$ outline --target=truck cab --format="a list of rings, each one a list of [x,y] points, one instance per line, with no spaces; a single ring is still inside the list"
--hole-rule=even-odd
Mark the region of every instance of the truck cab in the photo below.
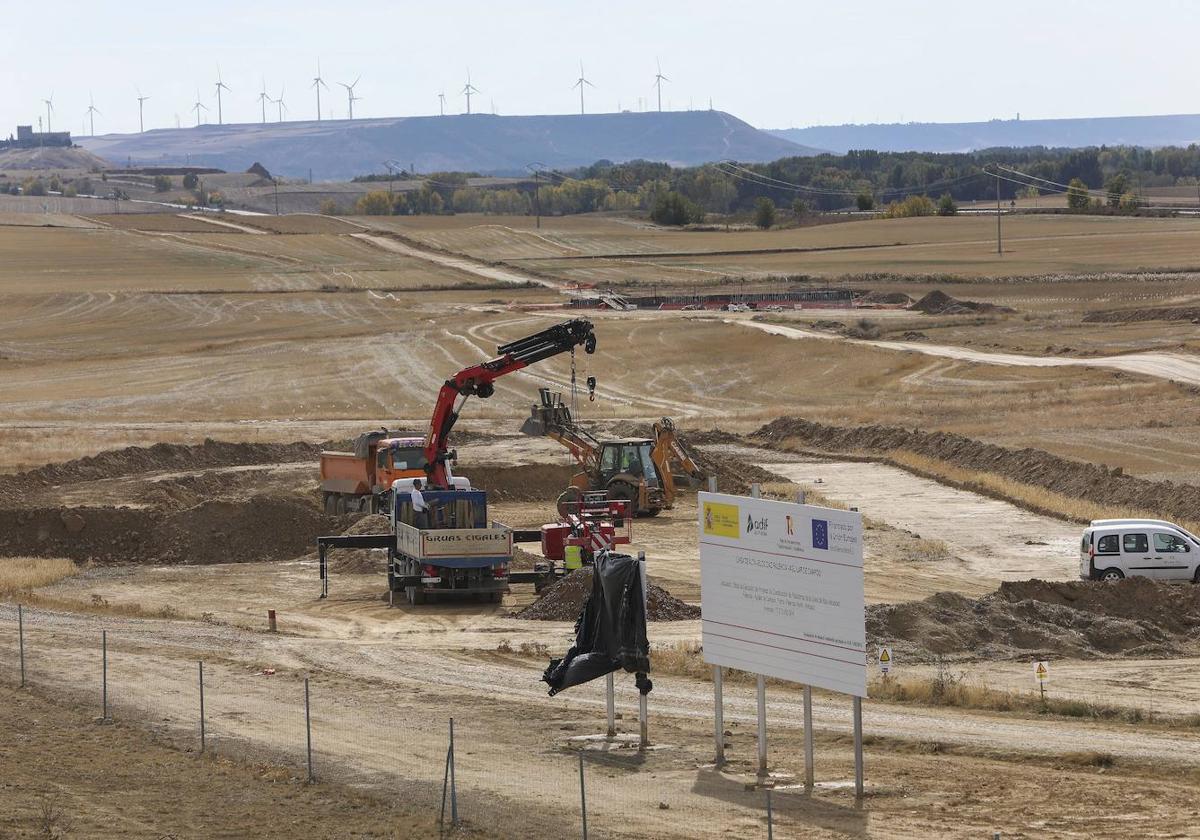
[[[352,452],[322,452],[320,456],[320,484],[325,512],[334,515],[353,512],[388,512],[387,500],[392,486],[398,480],[426,477],[426,462],[423,437],[396,435],[385,429],[360,435],[355,441]]]

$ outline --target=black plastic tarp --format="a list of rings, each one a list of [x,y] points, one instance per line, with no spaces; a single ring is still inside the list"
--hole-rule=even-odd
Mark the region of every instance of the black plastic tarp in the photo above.
[[[592,578],[592,589],[575,627],[576,640],[562,659],[552,659],[543,676],[552,696],[565,689],[622,669],[637,675],[637,686],[644,695],[651,690],[651,682],[646,676],[650,669],[645,604],[639,560],[629,555],[603,551],[596,554]]]

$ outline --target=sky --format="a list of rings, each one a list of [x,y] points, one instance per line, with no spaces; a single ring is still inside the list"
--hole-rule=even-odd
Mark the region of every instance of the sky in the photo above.
[[[138,92],[142,91],[146,129],[194,125],[197,96],[204,121],[217,122],[217,73],[230,89],[221,95],[224,122],[257,122],[263,117],[258,92],[285,99],[285,119],[315,119],[317,65],[330,88],[321,90],[323,118],[346,118],[347,91],[337,83],[358,83],[355,117],[438,114],[438,92],[445,92],[447,113],[464,112],[467,72],[478,91],[471,110],[513,114],[578,113],[580,62],[590,83],[584,98],[588,112],[654,109],[656,61],[661,61],[663,109],[718,108],[765,129],[848,123],[973,121],[1020,116],[1024,119],[1200,112],[1197,78],[1200,2],[1081,0],[978,2],[971,0],[728,2],[521,0],[507,3],[454,0],[439,2],[224,0],[120,0],[110,3],[57,0],[50,5],[12,0],[0,20],[0,137],[47,114],[42,100],[53,97],[52,128],[85,134],[89,97],[94,97],[96,133],[138,131]],[[267,119],[278,119],[278,107],[268,104]]]

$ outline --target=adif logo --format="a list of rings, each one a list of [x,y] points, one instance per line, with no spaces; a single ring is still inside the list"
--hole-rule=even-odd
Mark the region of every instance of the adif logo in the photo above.
[[[750,515],[748,515],[746,523],[745,533],[748,535],[759,534],[764,534],[767,532],[768,520],[766,516],[759,519],[755,519]]]

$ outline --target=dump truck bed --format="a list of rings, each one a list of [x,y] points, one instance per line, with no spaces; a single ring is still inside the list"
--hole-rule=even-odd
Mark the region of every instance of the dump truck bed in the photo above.
[[[322,451],[320,455],[320,470],[321,490],[325,492],[355,495],[369,494],[372,490],[372,477],[369,458],[358,458],[354,453],[344,452]]]

